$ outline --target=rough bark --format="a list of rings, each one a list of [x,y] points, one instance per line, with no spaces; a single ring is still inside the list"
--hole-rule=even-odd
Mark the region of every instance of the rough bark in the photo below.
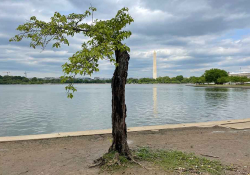
[[[120,52],[122,51],[118,50],[115,51],[116,61],[119,65],[117,66],[113,75],[111,87],[112,87],[112,131],[113,141],[109,151],[116,151],[122,155],[128,156],[130,154],[129,149],[129,147],[127,143],[127,128],[125,120],[126,118],[126,110],[125,97],[125,86],[127,79],[128,64],[129,62],[130,57],[127,51]]]

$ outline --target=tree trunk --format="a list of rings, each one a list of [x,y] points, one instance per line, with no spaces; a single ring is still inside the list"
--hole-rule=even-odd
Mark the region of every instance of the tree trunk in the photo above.
[[[125,93],[125,86],[127,79],[128,64],[129,62],[130,57],[127,51],[120,52],[122,51],[119,50],[115,50],[116,61],[119,65],[117,66],[113,75],[111,87],[112,87],[112,131],[113,141],[109,151],[116,151],[122,155],[128,156],[130,153],[129,148],[127,142],[127,128],[125,120],[126,118],[126,114]]]

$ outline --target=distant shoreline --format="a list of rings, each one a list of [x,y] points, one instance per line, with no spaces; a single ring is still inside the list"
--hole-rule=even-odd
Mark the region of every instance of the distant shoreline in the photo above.
[[[219,88],[237,88],[250,89],[250,85],[188,85],[186,86],[199,87],[204,87]]]
[[[182,85],[194,87],[200,87],[217,88],[237,88],[250,89],[250,85],[198,85],[182,83],[139,83],[141,84],[137,83],[132,83],[130,84],[125,84],[128,85],[133,85],[131,84],[136,85],[134,84],[139,85],[144,85],[149,84],[153,85],[155,84],[159,85],[157,84],[164,85]],[[0,86],[3,85],[3,86],[10,85],[66,85],[69,83],[45,83],[41,84],[0,84]],[[97,84],[112,84],[110,83],[74,83],[75,86],[84,84],[86,85]]]

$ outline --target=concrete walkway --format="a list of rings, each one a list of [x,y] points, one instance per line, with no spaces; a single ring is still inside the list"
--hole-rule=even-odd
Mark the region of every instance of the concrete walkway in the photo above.
[[[128,132],[150,131],[155,131],[167,129],[183,128],[194,127],[204,127],[202,128],[218,126],[221,127],[235,129],[239,130],[250,129],[250,118],[247,119],[234,120],[220,121],[206,122],[200,123],[196,123],[176,124],[170,124],[166,125],[152,126],[134,127],[128,128]],[[25,140],[32,140],[43,139],[56,138],[65,137],[76,136],[93,135],[97,135],[108,134],[112,133],[112,129],[107,129],[105,130],[93,130],[87,131],[71,132],[55,133],[51,134],[33,135],[18,136],[4,137],[0,137],[0,142],[18,141]]]

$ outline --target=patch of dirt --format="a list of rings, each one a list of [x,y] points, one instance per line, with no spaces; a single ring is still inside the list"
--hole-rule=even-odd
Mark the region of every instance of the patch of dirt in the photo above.
[[[105,135],[84,136],[50,139],[25,141],[7,142],[0,143],[0,175],[63,175],[98,174],[101,170],[98,168],[89,168],[88,166],[92,164],[94,160],[102,156],[108,149],[111,144],[111,137],[110,133]],[[193,128],[173,129],[153,131],[132,132],[128,133],[128,141],[130,148],[134,149],[138,147],[147,146],[156,149],[167,149],[178,150],[186,152],[192,152],[199,156],[205,155],[206,158],[213,160],[218,160],[227,165],[233,165],[238,168],[237,172],[228,172],[228,174],[245,174],[250,173],[250,129],[244,130],[236,130],[217,127],[211,128]],[[119,171],[113,174],[169,174],[164,171],[156,169],[148,170],[135,166],[124,170]],[[107,172],[101,174],[108,174]]]

